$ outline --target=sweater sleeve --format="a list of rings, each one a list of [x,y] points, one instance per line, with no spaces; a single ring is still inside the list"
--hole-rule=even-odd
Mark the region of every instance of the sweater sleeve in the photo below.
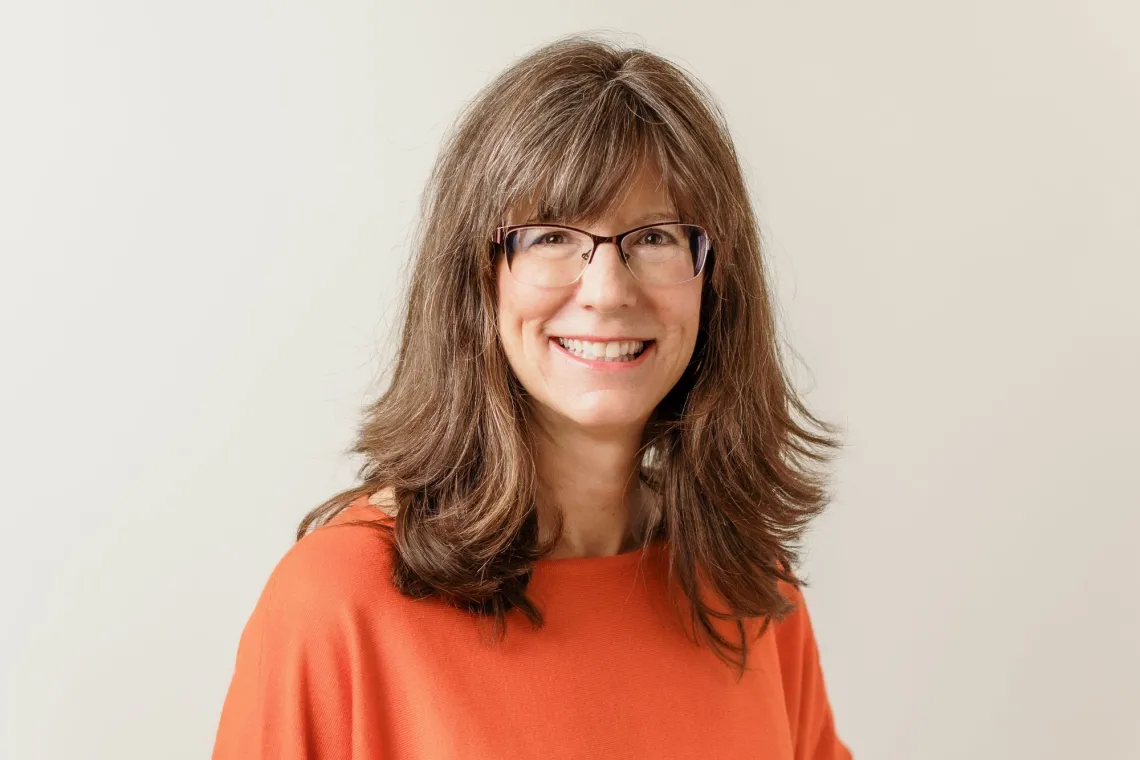
[[[852,760],[851,751],[837,736],[810,616],[802,593],[789,584],[781,584],[786,597],[797,606],[796,610],[775,626],[775,632],[788,717],[793,740],[795,760]]]
[[[275,567],[241,635],[233,675],[222,709],[212,759],[216,760],[338,760],[352,756],[352,727],[351,654],[349,650],[351,613],[329,579],[331,531],[321,530],[297,543]]]

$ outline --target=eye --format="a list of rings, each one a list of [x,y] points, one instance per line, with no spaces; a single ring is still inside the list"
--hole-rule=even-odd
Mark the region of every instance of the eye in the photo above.
[[[658,229],[653,229],[646,231],[639,236],[638,244],[642,244],[650,246],[657,246],[669,244],[674,242],[673,238],[662,230]]]

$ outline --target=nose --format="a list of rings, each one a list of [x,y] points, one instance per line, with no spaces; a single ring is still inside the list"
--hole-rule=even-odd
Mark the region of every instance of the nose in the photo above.
[[[623,307],[633,306],[637,300],[637,282],[623,261],[621,252],[616,243],[608,242],[599,245],[595,251],[593,257],[582,273],[576,295],[576,299],[583,307],[606,313],[619,310]]]

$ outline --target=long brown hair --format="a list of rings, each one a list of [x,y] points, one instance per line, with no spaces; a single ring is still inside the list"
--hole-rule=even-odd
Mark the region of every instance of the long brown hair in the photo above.
[[[550,219],[596,220],[620,203],[624,184],[647,160],[659,172],[683,219],[708,229],[714,250],[702,293],[701,324],[693,357],[683,376],[657,408],[645,431],[639,476],[655,496],[657,519],[642,541],[666,540],[670,585],[683,591],[695,631],[725,663],[745,669],[748,647],[743,618],[780,619],[794,609],[777,588],[778,581],[803,585],[793,572],[803,531],[829,501],[822,467],[839,447],[837,428],[814,417],[793,389],[784,365],[757,226],[732,140],[718,105],[700,82],[678,66],[645,49],[625,48],[592,34],[576,34],[536,49],[502,72],[467,105],[445,140],[422,199],[420,227],[399,346],[384,393],[368,408],[352,452],[364,456],[360,485],[338,494],[308,514],[298,528],[298,540],[362,495],[392,488],[397,520],[385,528],[394,539],[393,583],[408,597],[437,596],[456,606],[493,619],[498,636],[505,635],[508,610],[516,609],[538,628],[543,615],[525,593],[533,565],[559,538],[539,544],[528,399],[508,364],[497,333],[492,232],[515,209],[527,205]],[[726,638],[713,620],[728,620],[739,633],[739,643]],[[706,590],[722,601],[714,607],[705,597]]]

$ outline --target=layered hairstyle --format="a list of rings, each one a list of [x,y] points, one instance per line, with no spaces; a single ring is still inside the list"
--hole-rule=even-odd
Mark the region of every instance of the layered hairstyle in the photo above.
[[[367,410],[352,452],[363,457],[359,483],[310,511],[298,528],[298,540],[365,494],[391,489],[396,520],[370,522],[392,539],[392,583],[409,598],[433,596],[492,621],[497,636],[505,635],[510,609],[540,628],[543,613],[525,593],[534,564],[557,543],[558,532],[539,543],[531,402],[509,365],[497,332],[494,231],[513,210],[526,207],[548,220],[597,220],[621,202],[625,183],[647,164],[658,172],[682,220],[708,229],[713,247],[704,275],[699,332],[691,361],[680,380],[656,408],[645,429],[637,475],[653,496],[653,519],[640,533],[644,548],[659,540],[667,547],[669,584],[688,612],[692,635],[743,674],[749,645],[744,619],[762,618],[761,632],[794,609],[778,588],[778,581],[803,586],[795,573],[803,532],[829,501],[824,466],[839,448],[838,428],[815,417],[793,389],[777,327],[756,218],[724,115],[703,84],[679,66],[644,48],[625,48],[596,34],[566,36],[530,53],[497,76],[464,108],[445,140],[425,190],[399,345],[383,393]],[[738,636],[728,637],[716,620],[726,621]]]

